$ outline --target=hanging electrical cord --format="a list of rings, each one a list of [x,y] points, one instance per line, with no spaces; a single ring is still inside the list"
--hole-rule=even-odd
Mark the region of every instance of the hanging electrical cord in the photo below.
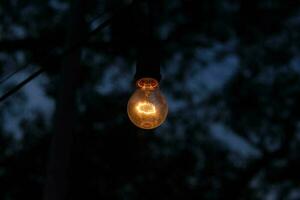
[[[100,31],[110,24],[114,18],[121,17],[124,12],[128,10],[135,5],[137,1],[133,1],[131,4],[127,5],[122,8],[119,9],[116,13],[109,17],[105,20],[98,26],[94,29],[89,32],[85,38],[71,47],[67,49],[62,53],[60,57],[63,57],[67,55],[71,52],[78,49],[79,48],[85,43],[89,40],[90,36],[91,37],[99,31]],[[45,68],[41,68],[34,72],[22,81],[5,93],[0,97],[0,102],[2,102],[15,93],[28,83],[45,71]],[[18,72],[16,71],[10,74],[9,78],[5,78],[6,80],[4,81],[6,81]],[[95,19],[91,20],[95,22]]]

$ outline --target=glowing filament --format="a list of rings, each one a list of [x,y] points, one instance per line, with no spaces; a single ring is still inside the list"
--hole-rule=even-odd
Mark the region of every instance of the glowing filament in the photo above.
[[[147,115],[151,115],[156,114],[156,110],[155,106],[151,103],[147,102],[139,102],[137,106],[136,107],[137,112],[143,114]]]

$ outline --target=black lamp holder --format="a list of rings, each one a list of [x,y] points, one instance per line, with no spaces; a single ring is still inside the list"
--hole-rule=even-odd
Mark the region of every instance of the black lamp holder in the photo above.
[[[148,0],[141,2],[143,7],[139,7],[143,12],[139,16],[140,23],[139,24],[139,29],[137,39],[138,40],[137,45],[137,61],[136,68],[135,81],[144,78],[154,78],[159,82],[161,79],[160,67],[161,59],[161,51],[159,41],[155,35],[154,24],[155,19],[154,15],[155,7],[158,1],[152,0]]]

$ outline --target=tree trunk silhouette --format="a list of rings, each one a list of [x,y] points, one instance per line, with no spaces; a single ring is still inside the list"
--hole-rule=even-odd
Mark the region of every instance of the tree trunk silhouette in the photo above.
[[[54,117],[54,129],[47,172],[47,180],[45,185],[44,200],[63,200],[68,199],[69,178],[70,160],[71,149],[73,136],[76,131],[76,117],[77,113],[76,100],[76,94],[79,85],[80,71],[80,55],[81,50],[76,45],[81,40],[84,35],[85,26],[84,19],[84,0],[74,0],[71,5],[71,12],[66,42],[66,49],[72,49],[68,55],[63,59],[60,78],[60,82],[58,90],[58,94],[56,104],[56,109]]]

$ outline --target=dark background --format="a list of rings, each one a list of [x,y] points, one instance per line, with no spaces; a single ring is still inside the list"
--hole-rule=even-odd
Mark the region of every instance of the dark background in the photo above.
[[[133,78],[135,69],[136,47],[144,44],[140,41],[141,28],[144,23],[142,2],[138,1],[132,7],[130,0],[93,0],[89,1],[49,0],[1,0],[0,5],[0,91],[2,95],[39,68],[45,71],[35,78],[19,91],[0,103],[0,200],[39,199],[59,200],[64,199],[228,199],[300,200],[300,111],[298,105],[300,101],[300,2],[296,0],[256,0],[248,1],[226,0],[175,0],[153,1],[153,12],[154,32],[161,42],[162,68],[161,88],[169,103],[169,114],[165,123],[154,131],[143,131],[132,125],[126,114],[127,101],[134,90]],[[114,16],[104,29],[88,34],[111,16]],[[17,69],[15,76],[6,78]],[[66,54],[64,49],[73,49]]]

